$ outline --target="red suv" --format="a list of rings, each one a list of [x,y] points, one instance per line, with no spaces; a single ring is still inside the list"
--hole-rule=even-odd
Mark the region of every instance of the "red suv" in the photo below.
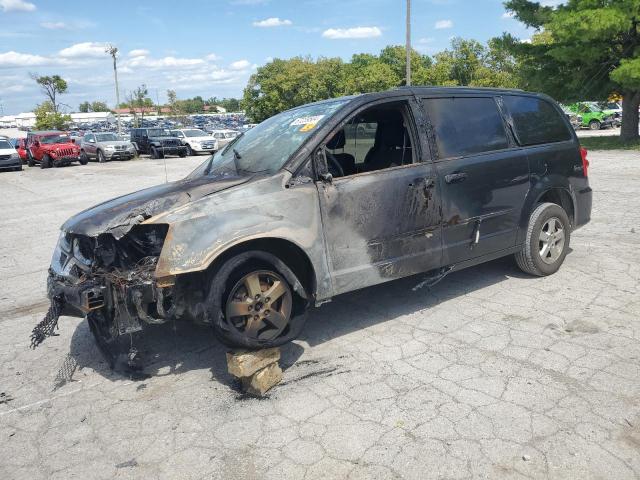
[[[80,148],[75,142],[67,133],[59,131],[42,131],[38,132],[28,132],[26,143],[27,149],[27,162],[30,167],[39,162],[41,168],[49,168],[53,166],[60,166],[69,164],[76,161],[85,166],[88,161],[80,156]]]
[[[18,151],[19,156],[23,163],[27,161],[26,139],[27,138],[19,138],[21,139],[17,139],[16,146],[15,146],[17,153]]]

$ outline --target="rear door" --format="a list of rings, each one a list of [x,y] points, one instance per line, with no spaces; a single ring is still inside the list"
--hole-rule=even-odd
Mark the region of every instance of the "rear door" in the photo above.
[[[507,250],[515,246],[521,210],[530,185],[528,160],[524,150],[516,146],[501,113],[497,99],[492,96],[453,96],[447,97],[422,98],[429,120],[429,127],[433,141],[436,170],[440,186],[442,208],[443,264],[454,264],[485,255]]]

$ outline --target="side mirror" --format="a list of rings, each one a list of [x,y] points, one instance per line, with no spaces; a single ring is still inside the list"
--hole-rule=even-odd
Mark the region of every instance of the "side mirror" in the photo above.
[[[320,174],[320,179],[324,182],[330,184],[331,184],[333,180],[333,176],[331,173],[327,172],[328,173],[324,173]]]

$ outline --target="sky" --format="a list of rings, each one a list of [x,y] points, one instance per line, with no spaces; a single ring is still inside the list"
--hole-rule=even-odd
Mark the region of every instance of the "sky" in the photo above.
[[[178,98],[201,97],[240,97],[250,75],[260,66],[275,58],[287,58],[302,55],[350,58],[355,53],[378,53],[386,44],[404,44],[405,0],[128,0],[95,1],[57,0],[0,0],[0,116],[31,110],[44,99],[29,73],[58,74],[68,81],[68,92],[60,98],[69,111],[76,111],[80,102],[99,100],[115,106],[115,93],[111,58],[104,52],[106,43],[119,48],[118,65],[121,98],[141,84],[146,84],[153,102],[165,103],[167,88],[176,90]],[[412,33],[414,47],[428,55],[446,48],[452,38],[457,36],[485,41],[505,31],[525,40],[533,33],[506,13],[501,0],[412,0]]]

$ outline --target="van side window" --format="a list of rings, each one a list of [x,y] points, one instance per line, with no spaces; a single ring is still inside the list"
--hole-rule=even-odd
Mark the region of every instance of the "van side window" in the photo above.
[[[548,101],[534,97],[518,96],[504,96],[503,100],[510,112],[514,122],[514,126],[520,143],[525,146],[571,140],[572,136],[566,122],[561,115]]]
[[[478,98],[457,97],[453,98],[436,98],[423,100],[429,114],[430,120],[434,130],[436,143],[440,159],[452,158],[508,148],[509,145],[502,118],[498,110],[496,102],[493,98]]]

